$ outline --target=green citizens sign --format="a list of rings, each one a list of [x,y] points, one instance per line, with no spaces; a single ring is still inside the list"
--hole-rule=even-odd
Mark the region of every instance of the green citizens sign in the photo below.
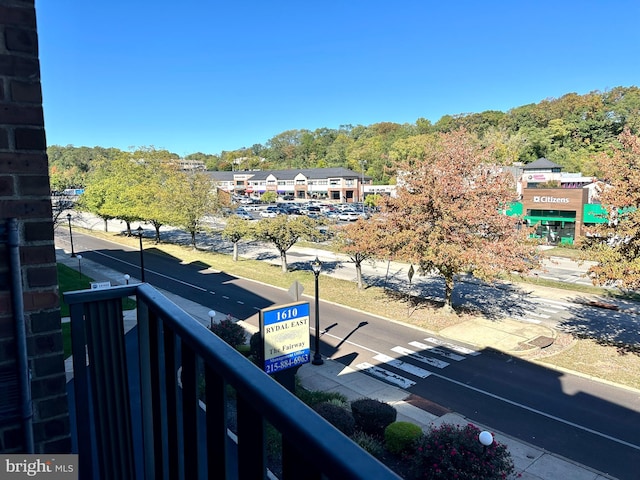
[[[260,326],[262,334],[263,346],[264,370],[268,375],[309,362],[310,354],[309,307],[308,301],[260,310]]]

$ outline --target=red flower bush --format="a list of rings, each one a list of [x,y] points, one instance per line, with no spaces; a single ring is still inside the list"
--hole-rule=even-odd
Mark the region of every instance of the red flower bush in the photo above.
[[[510,454],[507,450],[505,445],[495,441],[489,446],[482,445],[479,440],[480,431],[476,426],[469,424],[463,427],[443,423],[441,427],[433,429],[428,433],[420,437],[416,442],[416,447],[413,454],[407,455],[406,460],[411,462],[411,479],[440,480],[459,479],[457,480],[506,480],[514,471],[514,465]]]

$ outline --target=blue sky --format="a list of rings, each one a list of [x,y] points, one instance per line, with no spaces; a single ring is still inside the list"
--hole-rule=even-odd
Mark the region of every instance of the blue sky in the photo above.
[[[640,84],[640,28],[640,3],[636,0],[428,1],[303,1],[115,0],[91,2],[36,0],[45,122],[48,145],[102,146],[124,149],[153,146],[182,155],[198,152],[213,154],[266,142],[275,135],[289,129],[337,128],[344,124],[365,125],[381,122],[414,123],[420,116],[435,122],[444,115],[510,109],[573,92],[580,94]]]

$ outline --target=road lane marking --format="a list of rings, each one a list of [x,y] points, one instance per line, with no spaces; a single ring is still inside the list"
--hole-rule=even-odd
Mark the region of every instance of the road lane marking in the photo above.
[[[552,306],[556,306],[564,309],[569,308],[576,307],[576,304],[560,301],[550,299],[536,298],[532,300],[535,301],[533,302],[543,305]]]
[[[373,357],[376,360],[394,367],[398,369],[420,378],[425,378],[432,374],[429,371],[408,363],[383,354],[379,354]]]
[[[205,292],[207,292],[207,289],[169,276],[149,269],[145,268],[145,273],[151,273],[158,276],[195,289]],[[89,253],[91,253],[105,257],[137,269],[139,269],[139,266],[131,263],[103,253],[98,251],[93,250]]]
[[[542,321],[538,319],[534,319],[523,317],[515,317],[515,319],[521,321],[536,324],[541,324],[542,322]]]
[[[480,354],[480,353],[474,350],[464,347],[448,342],[431,337],[423,339],[426,341],[433,344],[440,346],[445,347],[456,352],[468,355],[476,356]]]
[[[427,350],[431,353],[435,353],[436,354],[455,361],[460,361],[465,359],[465,357],[451,352],[416,341],[413,341],[408,344],[422,350]]]
[[[611,441],[634,449],[640,451],[640,445],[635,445],[629,442],[613,437],[609,435],[579,424],[545,412],[487,391],[436,373],[432,371],[432,376],[474,391],[478,393],[506,403],[516,407],[521,408],[530,412],[581,430]]]
[[[535,312],[529,312],[526,314],[536,316],[536,317],[540,317],[546,319],[550,318],[550,316],[548,315]]]
[[[440,369],[447,367],[450,364],[447,362],[422,355],[404,347],[397,346],[390,349],[393,351],[402,355],[408,356],[413,359]]]
[[[415,382],[406,378],[384,369],[366,362],[358,364],[354,367],[365,372],[389,382],[397,385],[405,389],[415,385]]]

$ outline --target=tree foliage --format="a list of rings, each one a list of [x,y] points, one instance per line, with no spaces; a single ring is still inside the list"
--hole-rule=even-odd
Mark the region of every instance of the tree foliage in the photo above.
[[[205,216],[212,214],[220,208],[221,199],[217,196],[215,186],[210,177],[202,172],[181,172],[176,176],[171,178],[166,186],[173,195],[172,213],[171,224],[182,228],[190,234],[192,247],[196,250],[196,235],[202,226],[202,221]]]
[[[525,271],[537,266],[535,247],[528,239],[528,232],[517,228],[519,219],[500,214],[514,197],[514,178],[491,163],[490,151],[481,148],[475,138],[463,130],[437,135],[425,147],[424,155],[416,159],[410,159],[399,166],[403,174],[396,198],[390,198],[384,203],[380,226],[388,233],[389,243],[382,243],[385,250],[396,253],[397,257],[418,265],[423,272],[441,274],[445,281],[445,305],[449,307],[456,276],[468,272],[483,280],[489,281],[506,271]]]
[[[381,247],[387,243],[386,235],[386,231],[375,217],[368,220],[360,219],[355,222],[342,226],[336,226],[333,244],[340,252],[345,253],[356,268],[356,280],[358,289],[364,289],[364,282],[362,272],[362,266],[363,262],[381,255]]]
[[[424,118],[418,118],[414,124],[399,124],[391,122],[382,122],[366,126],[343,125],[336,129],[327,128],[290,130],[277,134],[263,145],[258,144],[216,154],[194,153],[185,158],[204,161],[208,169],[221,171],[267,169],[342,167],[360,172],[362,163],[366,161],[366,173],[377,184],[393,183],[396,176],[395,163],[420,154],[422,144],[431,134],[453,132],[461,127],[478,136],[483,145],[492,147],[493,160],[498,164],[511,165],[516,162],[529,163],[543,156],[560,165],[567,171],[581,171],[589,175],[600,173],[591,160],[597,153],[607,150],[626,126],[634,134],[640,134],[640,88],[633,86],[615,88],[602,92],[596,91],[581,95],[569,93],[559,98],[547,98],[536,104],[517,106],[505,112],[495,111],[447,114],[433,124]],[[52,188],[57,189],[85,186],[94,164],[102,158],[111,159],[121,153],[118,149],[50,146],[48,150]],[[145,158],[151,152],[161,153],[168,158],[177,158],[176,154],[151,148],[137,149]]]
[[[619,136],[620,144],[614,147],[610,153],[600,155],[599,162],[606,175],[600,185],[600,200],[607,213],[608,223],[590,229],[587,237],[582,240],[584,246],[589,252],[589,258],[599,263],[590,268],[589,272],[594,283],[600,285],[615,284],[622,288],[637,290],[640,286],[640,137],[632,134],[628,129]]]
[[[268,218],[262,219],[257,222],[255,233],[258,239],[272,243],[277,248],[281,258],[281,268],[285,274],[288,270],[287,258],[286,253],[300,238],[314,238],[318,233],[317,227],[319,222],[304,216],[290,218],[285,215],[279,215],[274,218]]]
[[[253,224],[236,216],[232,216],[227,219],[227,222],[221,234],[223,238],[233,243],[233,261],[238,261],[238,243],[242,240],[248,237],[252,237],[254,234]]]
[[[159,228],[166,224],[183,227],[191,234],[192,242],[195,248],[195,235],[203,216],[217,210],[219,201],[215,193],[215,186],[208,175],[201,173],[189,173],[178,170],[174,157],[166,151],[144,148],[131,152],[120,152],[114,159],[103,158],[94,165],[84,193],[80,198],[78,206],[99,216],[105,221],[116,218],[124,220],[129,231],[131,222],[138,221],[152,223],[156,231],[156,241],[159,241]]]

